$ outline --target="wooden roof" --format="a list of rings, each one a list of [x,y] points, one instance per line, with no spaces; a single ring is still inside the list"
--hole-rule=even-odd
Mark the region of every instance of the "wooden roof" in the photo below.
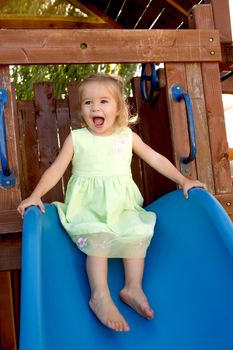
[[[23,1],[13,0],[0,0],[0,28],[16,29],[21,28],[25,29],[30,28],[96,28],[149,29],[173,29],[180,28],[184,29],[188,27],[188,18],[190,9],[196,4],[204,2],[204,0],[106,0],[92,0],[88,1],[82,0],[27,0]]]
[[[90,0],[87,6],[93,5],[100,10],[106,15],[112,19],[119,25],[127,29],[165,29],[188,28],[188,20],[189,12],[194,5],[204,2],[199,0],[119,0]],[[83,3],[87,3],[84,0]]]

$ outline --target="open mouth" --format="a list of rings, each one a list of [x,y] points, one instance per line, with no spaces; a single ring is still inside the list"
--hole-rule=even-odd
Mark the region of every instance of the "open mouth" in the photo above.
[[[102,117],[93,117],[93,122],[96,128],[101,128],[103,126],[104,122],[104,118]]]

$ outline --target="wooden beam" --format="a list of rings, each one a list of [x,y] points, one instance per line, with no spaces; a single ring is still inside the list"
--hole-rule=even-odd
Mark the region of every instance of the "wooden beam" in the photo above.
[[[212,161],[212,165],[214,177],[215,194],[224,194],[232,192],[232,186],[230,172],[230,166],[228,156],[228,148],[222,99],[222,89],[218,64],[213,62],[206,62],[201,64],[203,85],[207,115],[208,128],[209,132],[209,139]],[[194,7],[192,12],[193,12],[192,24],[198,28],[205,28],[209,29],[214,26],[212,19],[213,18],[212,11],[212,7],[209,5],[200,5]]]
[[[232,0],[210,0],[205,2],[211,3],[213,11],[214,22],[215,28],[219,30],[220,38],[221,42],[229,42],[227,43],[233,42],[233,30],[231,22],[233,23],[233,18],[231,18],[232,14],[230,10],[230,4]]]
[[[222,54],[222,61],[226,64],[230,65],[233,64],[233,43],[223,43],[221,44]]]
[[[0,64],[46,64],[77,63],[114,63],[173,62],[190,62],[221,61],[221,51],[218,32],[214,30],[133,30],[122,30],[116,29],[104,30],[38,30],[6,30],[0,31]]]
[[[228,78],[221,83],[222,85],[222,93],[227,94],[233,94],[233,76],[232,76]]]
[[[87,28],[85,29],[104,28],[112,28],[112,25],[109,25],[109,21],[108,18],[103,18],[103,21],[99,23],[99,22],[92,21],[88,22],[87,20],[75,20],[74,17],[64,18],[36,17],[28,16],[24,18],[22,17],[16,18],[6,17],[0,16],[0,28],[3,29],[82,29]]]
[[[173,0],[166,0],[166,2],[167,2],[175,8],[186,16],[188,17],[189,13],[187,10],[186,10],[176,2]]]

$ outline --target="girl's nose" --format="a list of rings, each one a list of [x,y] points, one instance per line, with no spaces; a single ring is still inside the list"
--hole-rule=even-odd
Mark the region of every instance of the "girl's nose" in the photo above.
[[[99,110],[99,104],[97,103],[93,103],[92,106],[92,110],[94,111]]]

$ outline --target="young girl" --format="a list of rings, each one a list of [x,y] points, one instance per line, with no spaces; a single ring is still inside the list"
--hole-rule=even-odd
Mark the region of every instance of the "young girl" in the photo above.
[[[194,187],[206,187],[201,182],[187,179],[172,165],[170,161],[149,147],[128,127],[129,117],[122,80],[114,76],[103,74],[98,74],[90,77],[82,82],[78,91],[79,113],[85,126],[78,130],[73,130],[67,138],[58,156],[54,162],[45,172],[32,194],[19,205],[18,210],[23,218],[25,209],[32,205],[37,205],[44,212],[45,208],[40,198],[51,189],[61,178],[71,160],[73,168],[71,177],[69,181],[64,204],[55,202],[61,222],[75,244],[87,255],[86,266],[91,292],[90,307],[100,321],[106,326],[116,331],[129,331],[130,327],[113,302],[109,290],[107,282],[107,258],[123,258],[125,273],[125,285],[120,294],[120,298],[142,316],[149,320],[153,318],[154,313],[142,289],[142,280],[144,268],[144,259],[153,234],[156,218],[154,213],[145,211],[142,207],[143,199],[131,175],[130,165],[133,151],[152,167],[181,186],[185,197],[188,198],[188,190]]]

